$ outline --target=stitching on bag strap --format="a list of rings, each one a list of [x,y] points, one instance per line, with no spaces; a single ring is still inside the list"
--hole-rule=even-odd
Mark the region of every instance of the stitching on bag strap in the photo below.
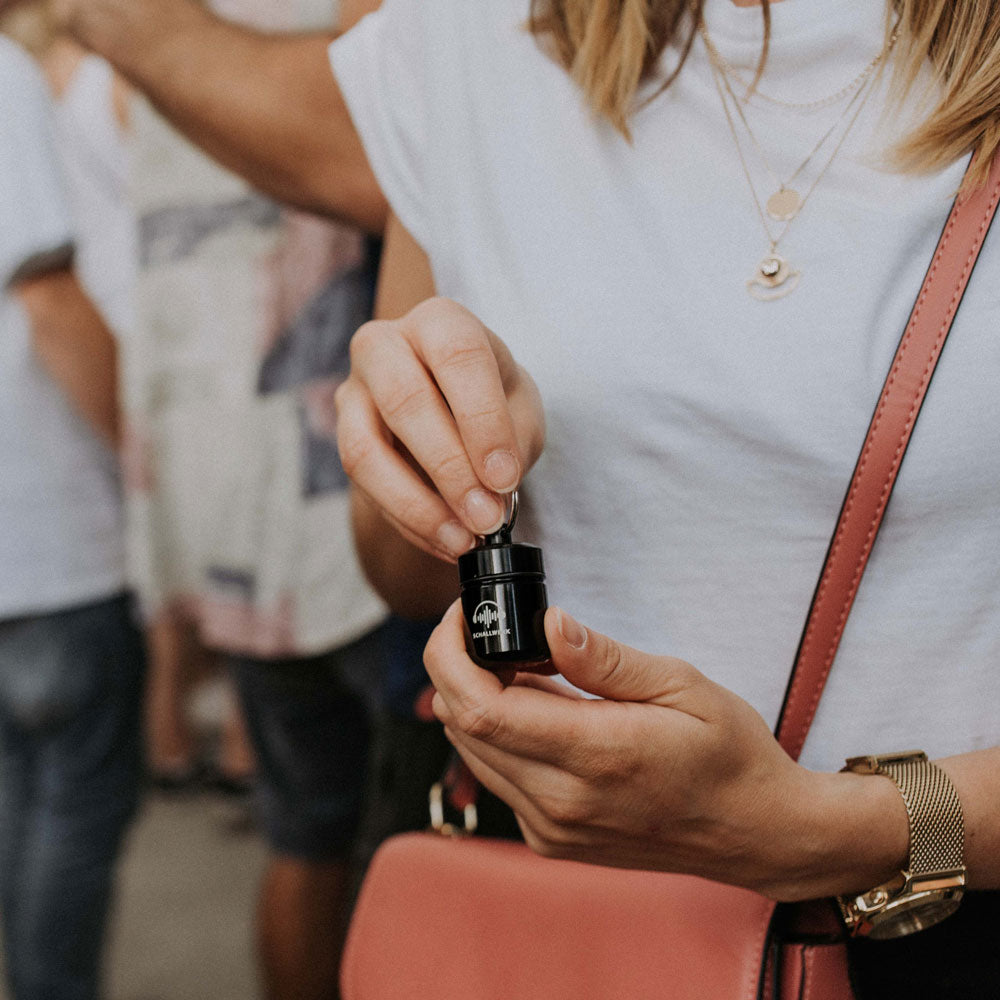
[[[813,949],[803,945],[800,954],[800,971],[799,1000],[809,1000],[811,992],[812,972],[814,954]]]
[[[955,282],[953,292],[929,351],[924,343],[926,361],[905,419],[898,432],[898,441],[884,475],[868,529],[856,558],[856,564],[827,643],[827,649],[818,669],[806,661],[821,625],[820,617],[831,597],[831,579],[838,565],[848,526],[852,525],[861,484],[880,435],[887,408],[895,402],[899,375],[907,364],[910,375],[921,358],[911,361],[907,354],[917,333],[922,311],[934,284],[958,223],[973,200],[981,203],[981,197],[959,197],[951,212],[881,394],[828,552],[788,687],[778,727],[779,740],[788,753],[797,760],[803,746],[833,662],[904,455],[937,361],[1000,200],[1000,155],[992,163],[991,185],[978,227],[972,231],[973,242]],[[809,690],[805,713],[792,730],[792,719],[808,684]]]

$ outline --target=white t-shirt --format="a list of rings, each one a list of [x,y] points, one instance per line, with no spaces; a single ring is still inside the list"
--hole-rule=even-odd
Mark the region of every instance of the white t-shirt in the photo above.
[[[755,302],[745,287],[768,248],[700,40],[676,84],[634,116],[632,145],[587,110],[576,86],[524,29],[529,0],[391,0],[331,48],[332,63],[377,176],[397,214],[428,253],[439,292],[466,305],[503,338],[539,384],[549,421],[546,451],[526,482],[526,514],[519,534],[543,545],[551,598],[587,624],[646,651],[678,655],[744,697],[774,724],[828,542],[880,388],[966,164],[961,162],[932,177],[899,176],[877,166],[886,135],[901,128],[876,92],[779,247],[802,274],[797,290],[777,302]],[[833,770],[850,754],[922,747],[935,757],[1000,743],[1000,334],[1000,233],[985,248],[930,391],[802,758],[807,766]],[[771,55],[760,90],[788,102],[816,101],[854,78],[883,45],[885,6],[870,0],[786,0],[773,6]],[[791,174],[843,106],[805,114],[754,100],[747,117],[779,178]],[[718,50],[734,65],[752,67],[760,51],[760,10],[707,0],[706,19]],[[767,177],[749,146],[746,160],[764,197]],[[796,186],[806,188],[830,155],[827,145]]]
[[[81,282],[119,339],[130,337],[135,325],[133,302],[137,267],[137,223],[127,200],[128,168],[127,140],[115,116],[113,88],[114,73],[110,65],[95,55],[87,55],[81,60],[61,97],[54,103],[58,142],[65,181],[80,240],[74,264]]]
[[[5,112],[0,117],[0,471],[0,618],[50,611],[103,598],[121,589],[124,582],[121,517],[114,456],[76,413],[35,356],[27,317],[10,287],[37,262],[70,247],[73,241],[71,217],[58,169],[51,109],[43,79],[29,57],[12,43],[0,37],[0,88]]]

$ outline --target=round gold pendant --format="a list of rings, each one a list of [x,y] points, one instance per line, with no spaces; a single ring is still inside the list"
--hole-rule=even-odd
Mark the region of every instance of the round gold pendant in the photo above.
[[[747,283],[749,294],[760,301],[769,301],[783,297],[796,288],[800,278],[800,272],[793,269],[785,259],[775,252],[771,252],[759,264],[756,274]]]
[[[766,209],[769,216],[776,221],[789,221],[797,215],[802,205],[802,200],[800,196],[795,190],[783,187],[769,197],[766,203]]]

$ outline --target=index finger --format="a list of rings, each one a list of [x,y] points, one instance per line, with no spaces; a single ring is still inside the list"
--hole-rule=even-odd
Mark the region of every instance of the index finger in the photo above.
[[[519,685],[505,687],[496,675],[477,666],[466,653],[464,628],[460,603],[454,602],[432,635],[424,652],[424,662],[436,690],[435,711],[443,723],[470,736],[511,753],[572,770],[584,746],[592,749],[596,738],[591,725],[592,710],[596,702],[569,698],[553,692]]]
[[[401,331],[430,372],[448,405],[476,475],[486,487],[500,493],[510,492],[518,485],[523,471],[523,462],[511,413],[505,381],[516,377],[516,367],[506,347],[470,312],[454,302],[439,298],[427,300],[416,307],[401,321]]]

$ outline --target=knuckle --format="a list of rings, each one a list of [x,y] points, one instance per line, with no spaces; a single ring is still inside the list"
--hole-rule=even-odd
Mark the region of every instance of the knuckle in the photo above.
[[[550,842],[544,837],[539,834],[534,828],[526,822],[522,822],[522,831],[526,844],[533,852],[542,857],[553,857],[549,852],[551,848]]]
[[[352,421],[340,419],[337,426],[337,446],[342,467],[349,478],[354,478],[355,474],[365,466],[373,451],[373,443],[370,437]]]
[[[470,478],[469,472],[470,468],[468,458],[464,453],[452,452],[429,461],[424,469],[436,484],[446,483],[450,481],[464,481]]]
[[[557,830],[570,826],[574,826],[584,821],[585,817],[585,811],[580,803],[571,799],[550,799],[540,806],[548,819],[553,823]]]
[[[436,369],[454,367],[460,370],[480,364],[485,360],[496,362],[484,325],[474,315],[450,299],[438,297],[426,300],[420,304],[406,317],[407,331],[418,340],[429,363]]]
[[[571,856],[574,842],[568,831],[567,827],[546,820],[542,825],[544,829],[537,834],[541,849],[537,852],[548,858],[563,859]]]
[[[618,643],[605,640],[601,640],[601,649],[595,665],[595,670],[598,680],[603,683],[610,681],[621,673],[625,662],[623,649]]]
[[[586,782],[576,779],[564,778],[557,786],[550,789],[538,803],[539,810],[549,823],[548,838],[558,843],[569,843],[572,837],[572,831],[578,827],[586,826],[593,822],[596,814],[594,799]]]
[[[424,385],[405,379],[396,379],[388,388],[386,395],[381,407],[385,419],[391,424],[404,423],[425,406],[427,399],[427,393]]]
[[[569,845],[562,831],[542,814],[533,818],[531,823],[522,823],[522,830],[526,843],[532,851],[542,857],[555,859],[567,857]]]
[[[428,352],[429,358],[437,371],[458,378],[472,376],[487,365],[495,365],[495,359],[485,339],[467,335],[444,338],[438,343],[434,344]]]
[[[406,320],[411,321],[418,331],[425,322],[431,326],[443,322],[450,322],[458,318],[470,319],[472,315],[455,301],[443,296],[432,296],[417,304],[407,315]]]
[[[351,339],[349,349],[352,369],[362,368],[369,357],[377,343],[384,341],[392,326],[391,321],[373,320],[362,325],[355,333]]]
[[[488,742],[497,736],[501,727],[501,721],[497,713],[481,703],[475,703],[462,708],[456,715],[455,722],[459,729],[467,735],[475,739]]]
[[[544,858],[556,860],[564,858],[559,846],[550,841],[539,837],[530,846],[535,853]]]
[[[589,756],[587,760],[583,762],[580,769],[590,783],[602,788],[617,787],[631,774],[631,765],[618,753],[596,753]]]

